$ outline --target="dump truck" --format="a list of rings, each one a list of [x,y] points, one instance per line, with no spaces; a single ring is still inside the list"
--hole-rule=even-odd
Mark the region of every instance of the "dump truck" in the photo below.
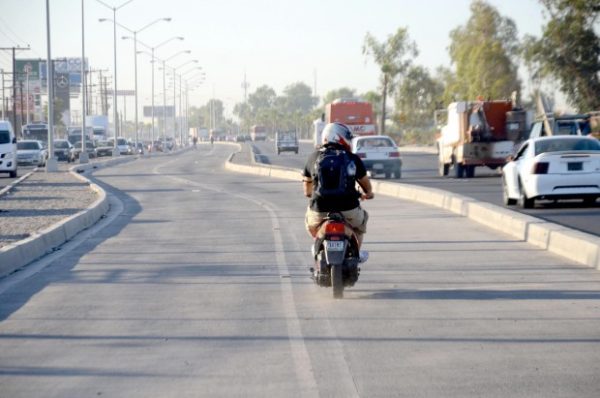
[[[441,129],[437,140],[439,172],[440,176],[447,176],[452,167],[456,178],[466,177],[471,179],[475,174],[475,166],[486,166],[492,169],[504,166],[507,157],[513,154],[516,145],[527,137],[527,116],[525,111],[515,107],[513,101],[507,100],[500,101],[476,101],[470,102],[464,101],[450,103],[447,109],[447,122]]]

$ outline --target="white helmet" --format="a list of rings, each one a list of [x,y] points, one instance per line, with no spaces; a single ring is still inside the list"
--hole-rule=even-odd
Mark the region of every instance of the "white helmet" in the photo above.
[[[338,144],[343,146],[346,150],[351,151],[351,141],[353,137],[352,133],[349,128],[345,125],[340,123],[328,123],[324,128],[322,134],[322,141],[323,145],[330,144]]]

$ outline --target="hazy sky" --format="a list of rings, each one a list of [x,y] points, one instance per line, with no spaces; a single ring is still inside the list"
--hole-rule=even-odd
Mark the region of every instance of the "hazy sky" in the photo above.
[[[440,65],[449,66],[447,50],[449,32],[468,20],[470,0],[375,0],[371,1],[347,0],[255,0],[251,1],[233,0],[134,0],[117,12],[117,21],[133,30],[137,30],[158,18],[171,17],[173,21],[157,23],[138,35],[139,40],[154,46],[172,36],[184,36],[184,41],[174,41],[157,50],[156,56],[166,58],[182,50],[192,50],[191,54],[181,54],[168,63],[175,67],[196,58],[206,73],[206,82],[193,94],[193,105],[202,105],[214,94],[225,102],[229,114],[234,103],[243,100],[242,83],[245,71],[250,86],[249,92],[266,83],[279,93],[289,84],[301,81],[313,87],[315,71],[317,78],[317,94],[321,96],[329,90],[345,86],[364,92],[378,86],[378,72],[372,61],[365,58],[361,51],[365,33],[369,32],[382,40],[401,26],[406,26],[420,53],[415,62],[432,69]],[[31,50],[18,53],[18,58],[46,58],[46,39],[45,0],[0,0],[0,47],[30,44]],[[81,0],[51,0],[52,57],[77,57],[81,55]],[[112,22],[99,23],[98,18],[112,18],[112,11],[93,0],[85,0],[86,14],[86,54],[92,67],[113,70],[113,37]],[[541,7],[537,0],[487,0],[503,14],[516,22],[520,37],[527,33],[539,35],[543,24]],[[133,42],[120,38],[128,33],[119,28],[117,34],[118,84],[120,89],[134,89]],[[139,55],[138,62],[140,105],[150,104],[151,82],[151,65],[147,56]],[[11,70],[9,52],[3,50],[0,54],[0,67]],[[162,90],[162,77],[157,70],[156,93]],[[108,4],[119,6],[124,0],[104,0]],[[180,69],[185,72],[194,66],[190,64]]]

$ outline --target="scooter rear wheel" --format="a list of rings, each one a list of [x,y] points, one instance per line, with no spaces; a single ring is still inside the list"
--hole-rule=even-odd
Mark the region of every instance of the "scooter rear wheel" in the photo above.
[[[333,294],[333,298],[338,299],[343,298],[343,292],[344,288],[343,284],[342,265],[341,264],[337,265],[331,265],[331,279]]]

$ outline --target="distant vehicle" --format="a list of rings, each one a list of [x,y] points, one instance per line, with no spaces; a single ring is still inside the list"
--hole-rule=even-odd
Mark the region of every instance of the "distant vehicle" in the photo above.
[[[17,141],[11,123],[7,121],[0,120],[0,172],[8,173],[11,179],[17,177]]]
[[[114,147],[114,143],[110,141],[106,140],[102,140],[97,142],[96,147],[96,153],[97,157],[106,156],[112,156],[112,154]]]
[[[54,140],[54,155],[59,161],[63,161],[72,162],[75,160],[75,151],[74,147],[68,140],[64,139]]]
[[[118,150],[121,155],[132,155],[133,153],[133,149],[128,143],[126,139],[118,136],[116,144]],[[112,138],[109,141],[114,144],[114,142]]]
[[[139,143],[133,145],[134,151],[137,154],[142,154],[142,156],[145,152],[144,143],[140,142],[137,142]]]
[[[76,142],[80,142],[82,140],[81,127],[79,126],[72,126],[67,129],[67,138],[71,144],[75,145]],[[90,125],[90,127],[86,127],[86,140],[94,141],[94,138],[93,129]]]
[[[89,158],[95,158],[98,156],[96,147],[92,141],[86,141],[85,144],[87,153]],[[82,145],[81,141],[79,141],[74,144],[74,155],[75,159],[79,159],[80,155],[82,151]]]
[[[167,137],[166,140],[165,144],[168,151],[170,151],[174,149],[175,147],[175,141],[173,137]]]
[[[401,174],[402,162],[399,151],[395,143],[390,137],[382,135],[377,135],[373,136],[365,136],[352,138],[352,152],[361,158],[366,168],[373,175],[384,173],[385,178],[391,178],[393,174],[395,178],[401,178]]]
[[[299,145],[297,135],[295,131],[288,132],[276,132],[276,140],[275,144],[277,153],[278,155],[282,152],[288,151],[295,152],[295,154],[298,154]]]
[[[206,128],[199,128],[197,132],[199,141],[205,141],[203,142],[209,141],[210,137],[210,133],[208,129]]]
[[[39,140],[44,142],[48,142],[48,123],[34,123],[26,124],[22,126],[22,135],[23,139],[28,140]]]
[[[456,178],[472,178],[475,174],[475,168],[479,166],[486,166],[492,169],[504,166],[507,157],[514,153],[515,145],[523,140],[526,130],[526,113],[522,110],[514,107],[512,101],[508,100],[500,101],[480,101],[468,102],[464,101],[450,103],[447,109],[447,120],[445,125],[441,128],[440,135],[437,141],[439,176],[447,176],[451,167],[453,167]]]
[[[151,151],[154,152],[163,152],[163,142],[159,140],[155,140],[152,145]]]
[[[107,140],[108,138],[109,125],[108,116],[104,115],[90,115],[86,117],[86,126],[91,126],[93,130],[94,140]]]
[[[326,122],[324,121],[325,117],[325,114],[323,114],[322,117],[313,121],[313,143],[315,147],[315,148],[319,148],[322,144],[322,132],[325,126],[326,126]]]
[[[503,194],[504,204],[509,205],[519,204],[524,208],[530,208],[534,207],[535,200],[548,199],[556,200],[565,199],[583,199],[585,203],[591,205],[600,197],[600,142],[593,137],[573,136],[554,136],[548,137],[533,138],[525,141],[511,161],[505,165],[502,171]]]
[[[542,95],[538,94],[536,98],[536,104],[538,116],[533,124],[528,138],[535,138],[549,136],[562,136],[567,135],[586,136],[592,134],[592,119],[593,113],[569,115],[563,115],[557,116],[550,109]]]
[[[267,131],[266,127],[257,125],[255,125],[251,127],[251,134],[252,141],[266,141],[267,137]]]
[[[537,120],[532,126],[529,136],[529,138],[535,138],[547,136],[572,135],[587,135],[591,134],[590,115],[566,115],[549,118],[546,123],[544,120]]]
[[[341,123],[346,125],[352,132],[354,136],[372,135],[376,135],[376,127],[371,103],[357,98],[339,98],[325,105],[325,123]]]
[[[22,140],[17,142],[17,163],[20,165],[35,165],[41,167],[45,165],[48,157],[48,152],[41,141],[37,140]]]

